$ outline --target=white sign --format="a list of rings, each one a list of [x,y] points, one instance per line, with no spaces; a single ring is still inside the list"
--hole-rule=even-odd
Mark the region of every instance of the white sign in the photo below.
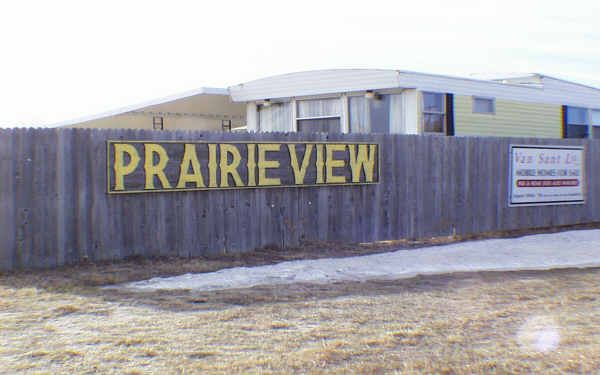
[[[554,146],[510,145],[510,170],[509,193],[509,206],[546,205],[573,204],[584,204],[584,147]]]

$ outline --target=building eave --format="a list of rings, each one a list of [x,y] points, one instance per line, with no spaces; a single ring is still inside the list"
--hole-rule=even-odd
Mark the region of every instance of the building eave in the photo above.
[[[136,104],[115,109],[97,114],[74,119],[61,122],[49,125],[52,127],[62,127],[105,118],[133,112],[149,107],[167,103],[200,95],[216,95],[229,96],[229,90],[225,88],[220,88],[202,87],[200,88],[152,100]]]

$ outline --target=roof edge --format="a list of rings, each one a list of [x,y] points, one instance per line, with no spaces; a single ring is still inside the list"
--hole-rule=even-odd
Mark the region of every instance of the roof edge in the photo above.
[[[197,89],[191,90],[181,93],[155,99],[140,103],[111,110],[97,114],[64,121],[48,125],[48,127],[60,127],[67,126],[90,121],[97,120],[130,112],[152,106],[166,103],[199,95],[218,95],[229,96],[229,90],[226,88],[201,87]]]
[[[542,78],[542,79],[547,78],[554,80],[568,83],[583,87],[592,89],[600,91],[600,87],[597,87],[572,81],[556,77],[543,74],[535,73]]]
[[[476,82],[482,84],[500,87],[514,87],[525,90],[542,90],[542,88],[522,85],[514,83],[506,83],[485,79],[481,79],[451,75],[446,75],[434,73],[428,73],[404,70],[392,69],[359,69],[352,68],[348,69],[327,69],[302,71],[271,76],[255,80],[244,82],[236,85],[228,86],[233,102],[242,102],[250,100],[259,100],[264,98],[260,97],[241,98],[236,94],[243,91],[246,85],[251,85],[263,82],[282,80],[296,76],[327,73],[334,74],[340,72],[353,72],[357,73],[382,72],[393,74],[396,76],[396,82],[392,85],[384,88],[401,88],[399,79],[401,75],[413,75],[417,76],[447,79],[459,81]],[[333,90],[328,92],[311,93],[301,96],[306,96],[322,94],[331,94],[345,91]],[[284,96],[269,96],[269,98],[278,98],[289,97],[286,95]],[[379,89],[376,87],[371,87],[371,89]]]

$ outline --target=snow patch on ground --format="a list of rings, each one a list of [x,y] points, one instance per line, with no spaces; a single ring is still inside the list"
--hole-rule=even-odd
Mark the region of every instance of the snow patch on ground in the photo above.
[[[148,290],[190,289],[205,291],[238,288],[247,288],[260,285],[287,284],[301,282],[325,284],[338,281],[361,281],[373,279],[396,279],[412,277],[418,274],[437,274],[476,271],[537,270],[557,268],[584,267],[600,267],[600,230],[580,230],[546,234],[541,234],[509,239],[493,239],[422,248],[414,250],[399,250],[394,252],[352,257],[289,261],[277,264],[254,267],[238,267],[207,273],[189,274],[165,278],[157,278],[107,287],[141,291]]]

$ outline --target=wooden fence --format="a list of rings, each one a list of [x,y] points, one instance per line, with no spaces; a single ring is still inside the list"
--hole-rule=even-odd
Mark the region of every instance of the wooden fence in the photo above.
[[[93,261],[119,259],[134,255],[190,257],[218,253],[245,251],[271,244],[283,247],[298,244],[305,240],[361,242],[542,227],[600,221],[600,141],[480,137],[449,137],[375,134],[223,133],[175,131],[64,129],[0,129],[0,270],[36,267],[49,267],[89,260]],[[174,192],[142,194],[107,194],[107,140],[178,140],[220,142],[242,141],[255,142],[363,142],[380,144],[380,183],[362,185]],[[586,201],[583,205],[508,207],[509,144],[585,145],[585,179]]]

